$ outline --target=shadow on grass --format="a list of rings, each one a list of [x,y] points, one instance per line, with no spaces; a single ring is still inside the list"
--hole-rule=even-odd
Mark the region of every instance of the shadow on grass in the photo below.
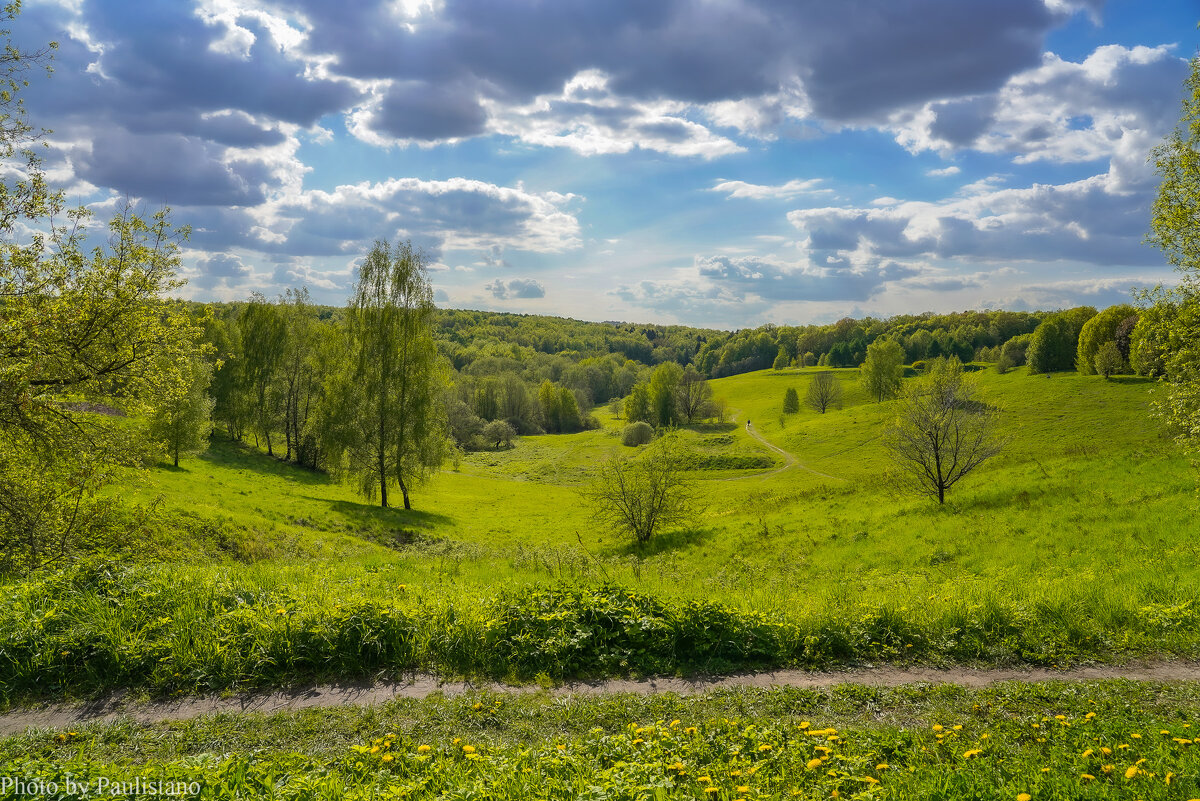
[[[199,456],[200,460],[223,467],[246,470],[265,475],[273,476],[306,485],[326,485],[334,483],[332,478],[326,473],[308,468],[268,455],[245,443],[226,439],[213,439],[208,450]]]
[[[735,422],[701,422],[681,427],[698,433],[720,433],[732,431],[740,425]]]
[[[417,528],[428,532],[453,523],[453,519],[449,516],[434,512],[416,509],[408,510],[350,501],[330,501],[326,498],[309,497],[308,499],[329,504],[330,511],[342,516],[352,527],[362,530],[381,531],[412,531],[415,539]]]
[[[671,551],[683,549],[701,544],[711,539],[714,533],[713,529],[704,529],[689,528],[665,532],[654,536],[650,541],[643,543],[630,542],[617,545],[605,549],[608,555],[617,556],[635,556],[644,558]]]

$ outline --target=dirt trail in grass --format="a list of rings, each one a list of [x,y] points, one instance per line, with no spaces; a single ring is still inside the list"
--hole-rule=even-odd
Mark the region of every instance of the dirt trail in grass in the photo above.
[[[434,677],[419,675],[402,682],[352,685],[324,685],[292,690],[246,694],[228,697],[210,696],[140,703],[118,695],[85,705],[59,705],[15,710],[0,716],[0,736],[19,734],[30,728],[65,728],[123,718],[142,723],[185,720],[220,713],[271,713],[349,705],[370,706],[401,698],[418,700],[436,692],[451,696],[478,690],[512,693],[540,693],[539,686],[510,686],[486,682],[441,681]],[[749,687],[825,688],[848,683],[887,687],[918,683],[946,683],[972,688],[985,687],[999,682],[1082,681],[1113,679],[1162,682],[1200,681],[1200,661],[1170,661],[1082,667],[1066,670],[1034,668],[995,669],[895,667],[862,668],[836,672],[786,670],[697,679],[665,678],[572,683],[546,691],[556,696],[624,693],[696,695],[722,688]]]
[[[820,472],[800,462],[797,457],[765,439],[752,425],[748,424],[746,430],[749,435],[767,448],[784,457],[785,461],[784,465],[769,471],[748,476],[741,476],[723,479],[727,481],[740,480],[751,478],[759,478],[776,474],[796,466],[810,473],[836,481],[844,481],[845,479]]]

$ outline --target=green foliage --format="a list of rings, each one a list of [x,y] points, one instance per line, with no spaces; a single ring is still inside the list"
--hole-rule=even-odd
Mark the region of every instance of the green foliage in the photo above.
[[[1085,375],[1093,375],[1100,371],[1095,364],[1097,354],[1104,343],[1115,342],[1118,327],[1130,317],[1136,317],[1137,311],[1133,306],[1126,304],[1109,307],[1090,318],[1081,328],[1077,347],[1076,367],[1079,372]]]
[[[1109,341],[1100,346],[1094,359],[1094,372],[1102,376],[1107,380],[1113,375],[1122,371],[1125,365],[1119,349],[1115,341]]]
[[[166,452],[172,458],[174,466],[178,468],[180,454],[194,454],[206,449],[212,429],[212,413],[214,402],[208,394],[212,368],[207,362],[194,357],[189,364],[190,376],[176,392],[162,401],[150,419],[149,434],[152,439],[165,445]]]
[[[1164,141],[1151,151],[1150,158],[1161,181],[1152,209],[1151,228],[1146,240],[1162,251],[1170,264],[1194,277],[1200,268],[1200,236],[1195,225],[1196,209],[1200,199],[1200,57],[1192,57],[1190,71],[1184,85],[1185,90],[1180,121]]]
[[[913,384],[903,396],[895,422],[888,432],[887,447],[906,484],[915,491],[937,499],[940,505],[945,502],[945,493],[964,477],[1001,451],[1003,443],[997,435],[995,411],[977,399],[976,385],[963,376],[962,365],[955,359],[939,360],[932,364],[927,377]]]
[[[686,474],[680,445],[675,437],[664,437],[634,461],[615,456],[598,468],[593,480],[582,492],[592,507],[594,518],[601,527],[618,530],[631,535],[637,543],[646,543],[662,530],[690,523],[700,511],[693,483]]]
[[[895,396],[900,388],[903,371],[904,352],[900,344],[892,340],[881,339],[867,346],[866,359],[861,368],[863,374],[862,385],[878,402]]]
[[[772,365],[772,368],[776,370],[781,370],[786,368],[791,364],[792,358],[785,347],[780,347],[780,348]]]
[[[394,247],[385,241],[377,241],[360,267],[358,284],[348,314],[345,369],[330,382],[331,401],[326,407],[323,428],[324,447],[335,470],[356,477],[366,497],[379,497],[381,506],[388,507],[388,488],[393,482],[401,488],[405,510],[411,508],[410,486],[425,479],[442,464],[446,440],[444,410],[439,400],[446,380],[433,340],[431,324],[434,307],[423,254],[407,242]]]
[[[625,426],[622,432],[621,440],[623,445],[631,447],[648,444],[652,441],[654,434],[654,428],[644,421],[638,421]]]
[[[652,422],[661,427],[668,427],[681,422],[682,418],[678,404],[678,387],[685,371],[679,365],[672,362],[666,362],[656,367],[651,377],[648,389]]]
[[[1080,332],[1085,323],[1097,313],[1093,307],[1079,307],[1071,310],[1056,313],[1046,318],[1033,333],[1026,352],[1028,362],[1031,373],[1045,373],[1073,369],[1078,347]]]
[[[783,400],[782,411],[786,414],[793,414],[799,411],[800,406],[798,393],[794,387],[788,387],[785,391]]]
[[[1143,376],[1158,377],[1166,375],[1168,360],[1180,343],[1171,341],[1178,338],[1173,332],[1180,309],[1180,302],[1187,299],[1177,293],[1164,292],[1161,288],[1146,297],[1154,304],[1142,310],[1137,323],[1131,335],[1130,348],[1130,364],[1136,373]]]
[[[624,402],[623,409],[625,419],[631,423],[636,422],[650,422],[653,418],[649,392],[649,385],[643,382],[634,386]]]
[[[510,447],[517,433],[510,424],[501,420],[493,420],[485,425],[482,430],[481,436],[485,443],[491,443],[493,448],[499,449],[502,444],[505,447]]]
[[[1032,339],[1032,334],[1024,334],[1015,336],[1005,342],[1001,347],[1000,359],[1007,359],[1012,367],[1021,366],[1027,363],[1027,350]]]

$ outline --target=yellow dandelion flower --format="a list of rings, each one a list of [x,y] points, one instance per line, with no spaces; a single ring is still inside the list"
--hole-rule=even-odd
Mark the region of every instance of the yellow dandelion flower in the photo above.
[[[1105,747],[1101,747],[1100,751],[1103,755],[1107,756],[1112,754],[1112,749]]]
[[[936,724],[932,726],[932,730],[936,732],[944,731],[943,730],[943,726],[939,724]]]
[[[1090,720],[1096,716],[1096,712],[1089,712],[1085,715],[1085,719],[1086,719]]]
[[[421,745],[416,749],[418,753],[428,753],[432,748],[428,745]]]
[[[720,792],[720,787],[711,786],[704,788],[704,793],[716,793]]]
[[[633,746],[634,745],[640,744],[645,742],[643,738],[639,738],[632,741]]]
[[[738,793],[748,793],[750,790],[749,786],[743,785],[739,785],[736,789]]]
[[[758,749],[759,752],[764,752],[772,750],[773,746],[769,744],[763,744]]]
[[[693,735],[697,733],[697,727],[688,727],[684,730],[686,734]]]
[[[557,750],[562,751],[566,750],[566,748],[565,744],[557,744],[556,747]]]
[[[1083,752],[1082,757],[1086,758],[1090,756],[1094,753],[1093,749],[1089,748]]]
[[[1164,778],[1164,784],[1170,785],[1174,774],[1173,772],[1168,772]]]
[[[871,776],[867,776],[863,778],[865,782],[872,785],[879,783],[879,780]]]
[[[972,749],[964,752],[963,756],[966,760],[977,756],[982,753],[982,749]]]
[[[711,782],[711,777],[707,775],[704,775],[697,778],[698,783],[706,784]]]
[[[822,759],[815,758],[810,760],[807,764],[807,769],[814,769],[818,767],[822,764]]]
[[[1140,771],[1137,765],[1132,765],[1126,770],[1124,775],[1126,779],[1133,779]]]
[[[1142,735],[1139,733],[1133,733],[1129,736],[1133,739],[1141,739]]]
[[[373,754],[380,753],[378,752],[382,749],[380,749],[379,745],[374,746],[370,749],[370,753]]]
[[[466,745],[461,748],[465,754],[471,754],[475,752],[475,747],[468,745]]]
[[[1016,801],[1031,801],[1032,797],[1029,793],[1019,793],[1016,797]]]
[[[1081,779],[1088,781],[1094,780],[1096,776],[1086,773],[1081,774]]]
[[[961,731],[964,727],[960,724],[958,724],[951,727],[956,731]]]
[[[1106,774],[1111,774],[1114,768],[1110,763],[1109,765],[1103,765],[1101,768],[1102,772]]]
[[[876,766],[876,771],[882,771],[887,770],[890,766],[886,763],[881,763]]]
[[[1041,769],[1042,774],[1043,773],[1048,773],[1052,770],[1048,767],[1045,767]]]
[[[680,721],[679,719],[675,719],[669,724],[672,728],[676,727],[680,725]]]
[[[802,721],[798,726],[799,728],[804,729],[808,729],[811,725],[809,721]]]
[[[383,763],[384,762],[389,762],[393,760],[393,755],[389,754],[385,754],[382,758]]]

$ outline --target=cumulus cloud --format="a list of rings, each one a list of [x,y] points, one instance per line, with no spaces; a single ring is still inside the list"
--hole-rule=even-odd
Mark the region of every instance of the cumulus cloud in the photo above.
[[[726,193],[729,198],[762,199],[789,199],[802,195],[831,194],[833,190],[821,186],[822,179],[794,179],[781,185],[762,185],[733,180],[720,180],[709,191]]]
[[[500,279],[495,279],[484,286],[485,290],[491,293],[494,298],[504,300],[512,298],[517,299],[533,299],[545,297],[545,289],[541,283],[533,279],[524,279],[516,278],[506,282]]]
[[[944,168],[933,168],[926,171],[926,175],[933,177],[946,177],[959,174],[961,170],[958,166],[951,165]]]
[[[1017,163],[1048,161],[1067,163],[1112,159],[1114,175],[1127,185],[1144,183],[1150,176],[1144,165],[1145,153],[1173,125],[1178,113],[1179,89],[1187,72],[1187,61],[1173,54],[1170,46],[1153,47],[1101,46],[1081,62],[1069,62],[1047,53],[1038,67],[1014,75],[995,93],[926,104],[916,112],[906,112],[893,117],[897,141],[913,152],[932,150],[944,152],[968,148],[990,153],[1010,154]]]

